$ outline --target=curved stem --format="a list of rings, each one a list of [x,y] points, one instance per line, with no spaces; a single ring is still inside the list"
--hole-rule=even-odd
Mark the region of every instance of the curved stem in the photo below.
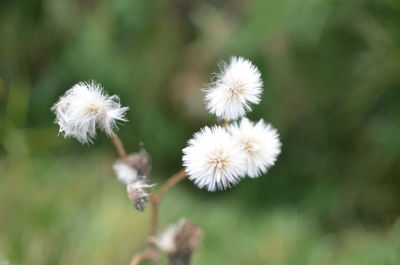
[[[156,234],[158,226],[159,216],[159,203],[164,194],[172,187],[185,178],[186,174],[183,168],[174,175],[167,180],[154,195],[150,197],[151,207],[152,207],[151,214],[151,219],[150,238]],[[149,249],[143,252],[136,254],[132,259],[130,265],[138,265],[142,260],[149,259],[153,259],[156,257],[157,251],[155,248],[156,247],[150,239],[149,244]]]
[[[160,188],[154,196],[156,196],[159,201],[163,195],[173,186],[185,178],[186,174],[186,173],[183,168],[181,170],[167,180]]]
[[[150,198],[151,204],[151,223],[150,232],[150,236],[155,236],[155,235],[157,231],[159,215],[159,201],[156,197],[152,197]],[[152,244],[150,240],[150,245]]]
[[[127,153],[119,137],[115,134],[111,134],[110,137],[113,143],[117,150],[118,154],[121,158],[122,159],[126,159],[127,155]]]
[[[150,236],[154,236],[156,234],[158,226],[159,207],[159,203],[163,195],[172,187],[185,178],[186,174],[184,170],[185,169],[182,169],[174,175],[167,180],[160,188],[150,199],[152,207],[151,219],[151,223]]]
[[[148,249],[143,252],[136,254],[132,259],[130,263],[130,265],[138,265],[142,260],[149,259],[153,259],[155,257],[156,253],[156,251],[152,249]]]

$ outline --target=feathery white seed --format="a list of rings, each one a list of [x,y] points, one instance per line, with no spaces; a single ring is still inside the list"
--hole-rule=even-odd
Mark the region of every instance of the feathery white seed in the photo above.
[[[244,172],[245,166],[245,156],[240,147],[226,130],[218,125],[211,128],[205,126],[201,131],[196,133],[192,139],[188,141],[188,146],[183,149],[183,162],[186,172],[191,180],[200,188],[205,188],[210,191],[221,190],[226,189],[239,182]]]
[[[281,144],[277,130],[270,125],[261,120],[255,124],[246,118],[242,118],[241,122],[229,126],[229,130],[238,145],[240,145],[243,151],[246,155],[246,173],[249,177],[254,178],[259,177],[262,173],[266,173],[270,167],[274,165],[281,150]]]
[[[222,63],[220,73],[216,73],[216,81],[210,84],[208,88],[205,89],[206,92],[205,99],[207,103],[207,109],[220,118],[227,120],[233,120],[242,117],[246,112],[251,110],[251,104],[257,104],[260,102],[260,98],[263,88],[263,84],[260,73],[256,66],[249,61],[241,57],[232,57],[229,64]]]
[[[124,116],[129,107],[121,107],[119,97],[115,95],[111,96],[107,95],[100,85],[93,81],[89,83],[81,82],[75,85],[70,89],[66,91],[64,95],[55,103],[51,109],[56,115],[56,122],[60,127],[59,132],[65,137],[73,137],[83,144],[87,143],[91,143],[96,136],[96,129],[98,128],[105,132],[107,135],[111,135],[117,127],[117,121],[126,121]]]

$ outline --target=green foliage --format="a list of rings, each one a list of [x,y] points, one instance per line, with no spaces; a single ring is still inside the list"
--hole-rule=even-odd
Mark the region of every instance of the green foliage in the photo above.
[[[197,190],[190,182],[173,190],[162,204],[163,225],[175,222],[182,214],[196,221],[206,232],[204,244],[195,257],[195,264],[398,264],[400,249],[399,207],[400,193],[400,103],[400,3],[395,0],[224,1],[220,0],[199,1],[79,0],[0,1],[0,256],[15,264],[126,264],[134,252],[142,249],[148,225],[148,213],[140,214],[132,210],[122,188],[113,177],[111,167],[115,154],[107,138],[101,135],[95,145],[89,147],[58,137],[50,107],[64,91],[78,81],[97,80],[112,94],[119,94],[123,105],[129,106],[128,123],[120,125],[120,135],[129,150],[137,150],[141,141],[153,158],[154,182],[159,183],[181,167],[181,149],[194,132],[204,125],[215,123],[215,119],[205,112],[200,89],[208,81],[219,60],[238,55],[251,59],[263,73],[265,88],[262,101],[249,116],[255,119],[263,118],[279,129],[283,144],[283,151],[276,166],[266,175],[256,180],[245,180],[233,190],[220,193],[209,193]]]

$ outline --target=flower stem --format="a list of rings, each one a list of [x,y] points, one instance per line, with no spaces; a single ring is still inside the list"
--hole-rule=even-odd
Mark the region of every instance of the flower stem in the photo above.
[[[152,206],[151,217],[151,221],[150,238],[156,234],[158,226],[159,216],[159,203],[163,195],[172,187],[185,178],[186,174],[184,168],[168,179],[152,197],[150,197],[150,201]],[[132,259],[130,265],[138,265],[142,260],[149,259],[155,259],[157,251],[156,253],[155,247],[151,240],[149,242],[149,249],[135,255]]]
[[[159,189],[150,199],[152,207],[151,216],[151,220],[150,237],[155,235],[157,231],[159,219],[159,203],[164,194],[172,187],[185,178],[186,174],[183,168],[174,175],[167,179],[163,185]],[[138,265],[142,260],[149,259],[153,259],[157,253],[151,241],[150,242],[150,248],[142,252],[135,255],[132,259],[130,265]],[[125,149],[119,137],[115,134],[111,134],[110,137],[121,159],[125,160],[127,158],[127,154]]]
[[[221,126],[225,129],[227,129],[229,124],[229,120],[223,119],[219,119],[218,122],[220,126]]]
[[[122,159],[126,159],[127,155],[126,151],[119,137],[115,134],[111,134],[110,137],[114,145],[117,150],[118,154],[121,158]]]
[[[151,223],[150,236],[154,236],[156,234],[158,226],[159,207],[159,203],[163,195],[172,187],[185,178],[186,174],[184,170],[185,169],[182,169],[174,175],[167,180],[154,195],[150,198],[152,207],[151,219]]]
[[[135,255],[134,256],[131,261],[130,264],[131,265],[138,265],[142,260],[149,259],[153,259],[156,255],[156,251],[153,249],[149,249]]]
[[[150,236],[155,236],[155,235],[157,231],[159,215],[159,202],[157,198],[156,197],[152,197],[150,198],[151,204],[151,223],[150,232]]]
[[[183,169],[181,169],[181,170],[167,180],[160,188],[155,195],[156,196],[157,196],[159,200],[160,200],[163,195],[172,187],[185,178],[186,174],[185,170]]]

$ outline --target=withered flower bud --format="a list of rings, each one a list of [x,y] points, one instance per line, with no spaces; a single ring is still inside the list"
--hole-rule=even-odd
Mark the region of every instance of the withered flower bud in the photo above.
[[[151,159],[148,153],[143,149],[142,149],[137,153],[131,154],[126,158],[126,162],[132,167],[136,170],[139,176],[149,176],[149,175],[151,171]]]
[[[169,262],[170,265],[186,265],[190,264],[191,258],[193,253],[199,246],[203,237],[203,233],[201,229],[196,225],[190,221],[186,219],[181,219],[178,224],[172,226],[168,228],[156,238],[153,239],[153,241],[158,248],[168,256]]]
[[[141,180],[146,181],[151,171],[151,161],[150,157],[147,152],[143,148],[137,153],[131,154],[125,159],[119,159],[114,163],[113,168],[117,176],[120,181],[127,185],[134,182]]]
[[[129,198],[133,204],[136,210],[143,211],[145,207],[145,205],[148,201],[147,197],[151,195],[148,191],[153,185],[146,184],[144,180],[141,180],[134,182],[127,185],[127,193]]]
[[[147,183],[148,179],[151,169],[151,161],[150,157],[147,152],[143,148],[137,153],[131,154],[125,159],[119,159],[114,163],[113,168],[119,180],[126,185],[127,194],[134,206],[138,210],[143,211],[147,202],[147,197],[151,195],[150,187],[154,186]]]

